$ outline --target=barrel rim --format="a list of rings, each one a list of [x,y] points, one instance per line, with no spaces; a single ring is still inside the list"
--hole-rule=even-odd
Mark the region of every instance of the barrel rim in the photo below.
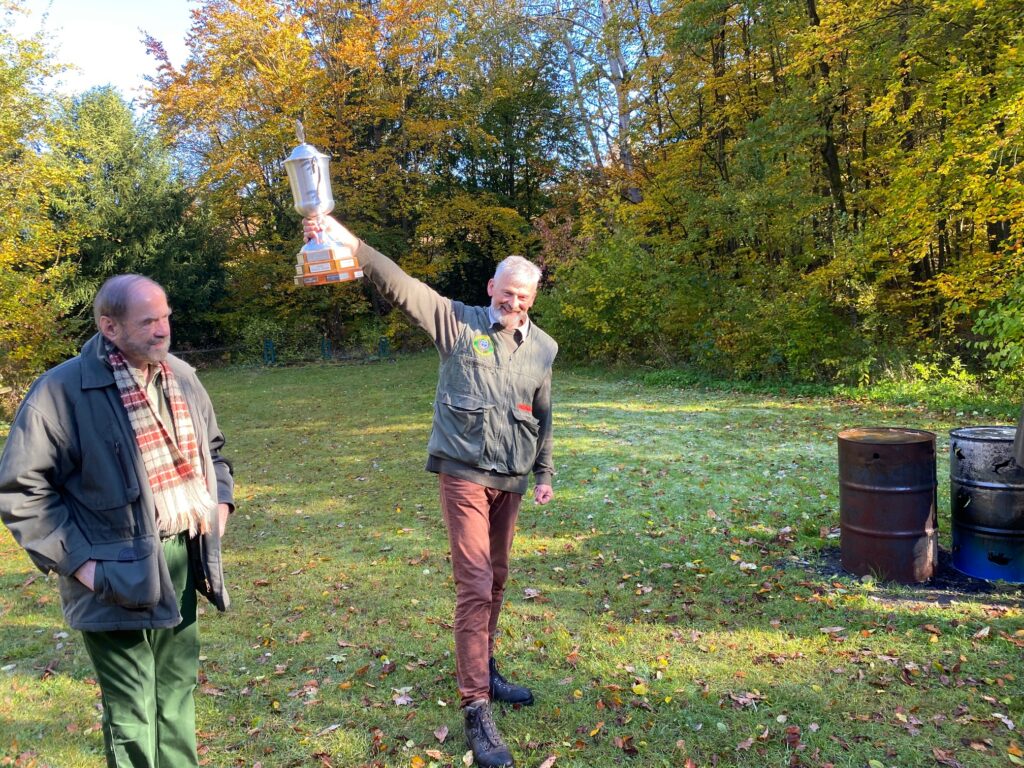
[[[978,425],[980,426],[959,427],[950,431],[950,438],[962,439],[967,439],[978,442],[1007,442],[1007,437],[972,435],[966,434],[974,431],[991,430],[1000,430],[1011,433],[1008,439],[1012,441],[1015,437],[1017,425]]]
[[[837,440],[855,444],[880,445],[934,443],[936,439],[936,433],[927,430],[899,427],[884,426],[880,427],[852,427],[841,430],[837,436]],[[912,439],[903,440],[881,439],[881,435],[893,435],[897,433],[910,436]],[[858,434],[862,434],[862,438],[853,437]],[[873,441],[871,436],[877,436]]]

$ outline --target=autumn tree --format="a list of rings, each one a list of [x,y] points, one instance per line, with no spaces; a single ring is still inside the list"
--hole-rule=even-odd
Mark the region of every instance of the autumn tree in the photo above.
[[[340,337],[387,308],[364,284],[311,293],[290,288],[291,260],[300,243],[281,164],[292,144],[291,121],[303,115],[311,142],[332,155],[337,214],[362,236],[447,292],[466,298],[501,253],[521,248],[547,262],[558,301],[545,307],[554,327],[586,355],[691,363],[726,376],[858,377],[877,360],[924,353],[967,354],[972,333],[998,346],[1006,326],[973,322],[1014,311],[1010,298],[1021,273],[1020,215],[1021,19],[1007,2],[766,0],[518,0],[512,3],[391,0],[370,4],[335,0],[208,0],[195,10],[188,63],[175,72],[154,40],[150,49],[165,63],[151,97],[161,127],[187,157],[203,205],[232,228],[229,258],[236,329],[253,314]],[[580,318],[592,320],[612,337],[589,345]],[[594,292],[600,275],[632,287]]]
[[[337,342],[356,330],[371,305],[384,312],[380,297],[361,284],[316,291],[294,289],[291,280],[300,231],[281,164],[294,144],[293,119],[303,117],[309,141],[331,156],[336,215],[365,239],[406,264],[409,270],[459,297],[476,299],[497,261],[512,250],[527,250],[528,217],[544,210],[545,188],[557,174],[557,154],[572,155],[572,131],[557,107],[550,46],[529,37],[529,29],[490,22],[480,10],[431,0],[391,0],[375,4],[311,0],[283,4],[257,0],[218,0],[196,9],[189,41],[191,56],[179,72],[172,67],[157,40],[150,40],[150,50],[163,63],[150,100],[163,133],[187,156],[192,178],[205,205],[231,225],[230,288],[236,330],[256,315],[273,324],[314,326]],[[512,41],[516,50],[505,54],[496,46]]]
[[[725,375],[774,375],[805,378],[860,375],[871,361],[925,353],[969,354],[973,317],[1010,293],[1021,270],[1020,239],[1014,229],[1021,206],[1020,171],[1016,156],[1022,118],[1019,68],[1022,22],[1009,3],[837,2],[666,1],[651,15],[641,49],[662,54],[635,58],[632,79],[650,84],[652,95],[634,115],[634,165],[641,170],[642,203],[629,207],[595,196],[590,215],[604,227],[579,227],[589,239],[588,253],[561,276],[564,307],[588,304],[585,261],[603,262],[609,244],[630,239],[645,253],[656,253],[665,270],[636,289],[658,297],[660,356],[693,363]],[[974,328],[988,335],[1013,326],[993,321]],[[622,302],[622,318],[635,316]]]
[[[224,317],[227,332],[235,336],[261,334],[306,323],[311,311],[335,315],[354,300],[352,291],[299,292],[293,285],[295,254],[301,244],[299,220],[293,209],[282,162],[296,143],[295,120],[306,116],[307,140],[331,152],[323,132],[325,126],[316,116],[319,71],[315,66],[305,22],[295,10],[267,0],[212,0],[193,10],[193,24],[187,39],[190,55],[180,71],[172,66],[160,42],[150,37],[148,48],[161,65],[152,83],[149,101],[162,134],[184,160],[192,187],[206,213],[229,230],[224,262],[227,271],[229,299]]]
[[[9,3],[0,8],[0,204],[0,385],[9,406],[33,377],[71,351],[71,342],[60,323],[69,303],[60,288],[74,269],[65,257],[70,245],[47,215],[52,196],[67,181],[45,152],[55,128],[47,80],[60,70],[47,52],[41,38],[19,39],[12,34],[13,16],[20,8]]]

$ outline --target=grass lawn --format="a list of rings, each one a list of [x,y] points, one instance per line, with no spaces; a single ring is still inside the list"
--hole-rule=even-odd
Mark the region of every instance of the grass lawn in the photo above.
[[[556,499],[546,507],[523,504],[497,655],[508,677],[532,686],[538,704],[525,710],[498,709],[497,720],[520,766],[596,768],[619,766],[985,767],[1024,764],[1021,589],[1011,584],[978,591],[907,587],[858,578],[839,570],[837,434],[844,427],[888,425],[929,429],[938,434],[940,547],[949,548],[948,429],[992,420],[828,400],[643,386],[624,378],[559,369],[555,379]],[[211,766],[462,767],[466,750],[453,673],[453,589],[434,477],[423,471],[437,361],[433,353],[362,365],[205,372],[235,466],[238,506],[225,541],[233,609],[222,616],[210,607],[200,619],[204,657],[197,703],[203,763]],[[62,622],[55,583],[37,571],[4,530],[0,542],[0,765],[97,768],[103,764],[98,692],[80,638]]]

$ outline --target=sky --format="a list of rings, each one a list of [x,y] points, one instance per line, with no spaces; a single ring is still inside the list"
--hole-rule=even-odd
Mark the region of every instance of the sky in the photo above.
[[[193,0],[22,0],[21,6],[31,12],[27,18],[19,18],[14,27],[15,34],[26,37],[42,30],[57,61],[78,68],[67,72],[61,78],[61,90],[68,93],[78,93],[97,86],[114,85],[128,101],[139,96],[146,75],[156,74],[156,62],[145,50],[142,40],[145,32],[163,43],[173,65],[180,67],[186,58],[185,37],[191,25],[190,11],[197,5]]]

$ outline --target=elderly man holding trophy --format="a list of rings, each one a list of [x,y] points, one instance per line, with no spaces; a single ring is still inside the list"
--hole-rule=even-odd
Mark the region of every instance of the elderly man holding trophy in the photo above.
[[[479,766],[514,766],[513,758],[493,719],[492,701],[526,707],[535,701],[530,689],[508,682],[499,671],[493,654],[516,520],[532,472],[535,504],[547,504],[553,497],[551,374],[558,347],[554,340],[531,321],[528,313],[536,296],[541,270],[521,256],[512,255],[500,263],[487,287],[491,305],[477,308],[445,297],[403,271],[395,262],[373,249],[328,215],[333,208],[325,157],[300,146],[288,161],[289,177],[307,242],[298,259],[296,283],[313,286],[354,279],[364,273],[383,295],[430,335],[441,358],[426,469],[438,475],[441,507],[448,534],[456,593],[454,628],[457,682],[464,714],[467,741]]]

